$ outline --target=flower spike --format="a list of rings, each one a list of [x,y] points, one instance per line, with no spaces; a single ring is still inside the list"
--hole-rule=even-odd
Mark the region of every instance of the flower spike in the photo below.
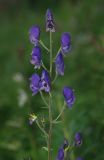
[[[50,9],[47,9],[46,16],[46,30],[47,32],[52,31],[50,32],[55,32],[55,28],[53,15]]]

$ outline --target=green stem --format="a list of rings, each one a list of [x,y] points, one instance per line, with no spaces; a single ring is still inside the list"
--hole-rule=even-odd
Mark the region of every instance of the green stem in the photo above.
[[[56,80],[58,76],[57,74],[56,74],[52,82],[53,85]]]
[[[52,32],[50,30],[50,77],[52,74]]]
[[[47,145],[48,143],[48,135],[44,128],[39,124],[38,120],[36,120],[36,123],[37,125],[44,135],[45,137]]]
[[[65,109],[65,101],[62,108],[62,111],[61,109],[60,113],[55,120],[52,121],[55,122],[60,118],[63,113]]]
[[[49,99],[49,121],[50,125],[49,123],[49,129],[48,142],[48,160],[51,160],[51,143],[52,129],[52,117],[51,104],[51,96]]]
[[[48,104],[44,97],[42,92],[40,90],[40,94],[42,99],[46,106],[48,106]]]
[[[57,56],[61,50],[61,47],[60,47],[56,55],[53,60],[54,63]]]
[[[44,133],[45,137],[48,137],[48,135],[46,131],[45,132],[44,128],[42,128],[37,119],[36,122],[36,123],[41,131]]]
[[[47,52],[51,52],[49,50],[45,45],[41,39],[40,41],[39,41],[41,45],[42,45],[45,50],[47,50]]]
[[[49,109],[49,127],[48,140],[48,160],[51,160],[51,144],[52,130],[52,112],[51,108],[52,104],[52,97],[50,92],[49,97],[49,107],[48,105]],[[52,78],[52,33],[50,30],[50,78]]]
[[[45,70],[47,70],[48,73],[48,70],[44,64],[42,60],[41,62],[42,66]]]

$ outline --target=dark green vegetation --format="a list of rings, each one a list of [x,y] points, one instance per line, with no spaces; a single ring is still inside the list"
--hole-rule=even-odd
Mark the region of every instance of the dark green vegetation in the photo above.
[[[58,79],[55,84],[54,103],[53,107],[57,116],[58,110],[58,106],[62,103],[63,99],[61,92],[64,85],[71,85],[75,90],[77,100],[72,110],[67,111],[65,118],[67,131],[71,141],[75,132],[79,131],[83,132],[83,143],[82,147],[74,151],[75,158],[79,155],[85,158],[85,160],[104,160],[104,85],[104,0],[85,0],[81,1],[75,0],[68,1],[68,0],[55,1],[49,2],[48,0],[43,3],[43,1],[27,1],[23,0],[22,3],[20,0],[10,1],[2,0],[0,3],[0,72],[0,160],[29,160],[29,156],[34,160],[45,160],[46,152],[41,148],[44,146],[44,142],[40,132],[36,125],[30,126],[28,124],[28,114],[32,112],[36,113],[38,115],[40,112],[46,115],[47,112],[41,107],[44,107],[39,95],[32,97],[29,87],[29,83],[28,79],[33,72],[33,68],[29,62],[30,54],[32,45],[29,43],[28,34],[29,27],[34,24],[40,24],[42,32],[41,39],[45,41],[48,45],[49,39],[48,33],[45,33],[45,20],[44,18],[47,7],[52,8],[56,22],[56,29],[57,31],[54,35],[54,55],[55,55],[60,45],[59,41],[60,39],[60,34],[65,31],[71,32],[72,38],[72,50],[70,55],[65,60],[66,63],[65,76]],[[63,134],[61,123],[56,131],[56,126],[53,132],[54,134],[54,139],[53,143],[54,155],[56,155],[58,147],[60,146],[63,141]],[[23,105],[19,104],[20,100],[19,95],[27,102]],[[47,57],[43,48],[43,56],[47,66],[48,64]],[[17,83],[16,76],[19,72],[19,79]]]

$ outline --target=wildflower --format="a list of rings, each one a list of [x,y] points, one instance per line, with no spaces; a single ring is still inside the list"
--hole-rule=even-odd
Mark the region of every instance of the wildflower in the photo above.
[[[50,78],[49,73],[45,70],[42,71],[42,72],[40,84],[40,90],[44,90],[46,92],[50,92]]]
[[[57,159],[55,160],[64,160],[64,149],[62,148],[61,147],[58,151]]]
[[[30,62],[31,62],[31,65],[32,63],[35,67],[33,68],[40,68],[41,64],[41,51],[40,47],[37,46],[33,48]]]
[[[65,69],[63,56],[61,53],[61,51],[57,56],[55,61],[56,67],[56,73],[59,75],[64,75],[64,67]]]
[[[37,118],[38,117],[34,114],[30,114],[29,121],[30,125],[32,125],[32,124]]]
[[[71,108],[75,101],[75,97],[73,89],[72,89],[69,87],[64,87],[63,92],[63,94],[65,101],[69,108]]]
[[[33,95],[36,95],[38,93],[39,89],[39,85],[40,79],[39,75],[35,73],[35,74],[32,75],[30,79],[30,88],[33,93]]]
[[[38,26],[32,26],[29,31],[29,36],[30,42],[36,46],[37,46],[40,38],[40,27]]]
[[[55,32],[55,28],[54,23],[53,15],[50,9],[47,9],[46,16],[46,31],[49,32],[47,31]]]
[[[71,37],[69,33],[66,32],[62,34],[61,39],[61,49],[64,55],[65,55],[65,53],[69,52],[71,48]]]
[[[80,132],[77,132],[75,135],[75,144],[76,146],[80,146],[82,143],[82,137]]]

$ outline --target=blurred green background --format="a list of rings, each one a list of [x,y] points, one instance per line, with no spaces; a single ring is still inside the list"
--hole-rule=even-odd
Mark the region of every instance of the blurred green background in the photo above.
[[[65,123],[63,129],[67,128],[67,133],[71,142],[76,131],[81,131],[83,134],[83,145],[74,151],[74,157],[82,156],[86,160],[104,160],[104,1],[102,0],[43,0],[0,0],[0,160],[29,160],[29,156],[33,160],[46,160],[47,153],[42,148],[44,145],[44,141],[40,131],[35,124],[30,127],[28,123],[28,114],[32,112],[36,113],[38,115],[48,114],[46,110],[42,109],[43,103],[39,95],[32,97],[29,87],[29,78],[34,71],[33,67],[30,63],[30,54],[33,46],[29,43],[28,32],[29,28],[34,24],[40,25],[41,29],[41,39],[49,46],[49,38],[48,33],[45,32],[45,13],[47,8],[51,8],[54,14],[56,25],[56,32],[53,37],[54,52],[53,54],[55,55],[60,45],[60,39],[61,33],[66,31],[71,33],[72,37],[72,50],[70,55],[65,60],[66,65],[64,77],[59,77],[54,86],[54,104],[53,109],[57,116],[59,106],[63,103],[62,90],[65,84],[74,88],[77,98],[73,109],[66,113],[65,118]],[[57,153],[58,147],[62,144],[64,136],[61,123],[53,129],[53,159],[55,159]],[[44,63],[48,66],[48,59],[43,48]]]

